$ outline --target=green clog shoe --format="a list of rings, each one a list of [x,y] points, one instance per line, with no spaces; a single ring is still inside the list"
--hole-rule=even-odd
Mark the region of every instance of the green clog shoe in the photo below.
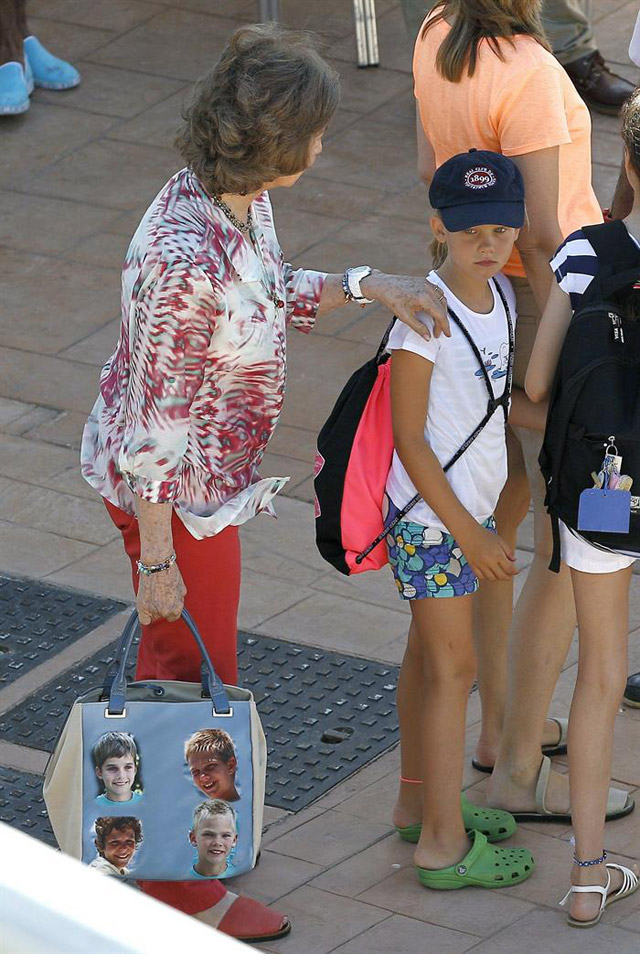
[[[468,801],[467,797],[462,792],[461,797],[461,806],[463,821],[467,834],[471,835],[475,832],[480,832],[485,836],[488,842],[498,842],[510,837],[516,831],[516,822],[511,814],[503,810],[477,806]],[[402,839],[412,843],[418,843],[420,836],[422,824],[418,823],[402,828],[396,826],[396,830]]]
[[[455,890],[469,886],[489,888],[499,888],[521,883],[531,876],[534,866],[534,860],[528,849],[505,849],[493,847],[481,832],[475,831],[472,837],[472,847],[465,857],[455,865],[441,869],[427,869],[415,866],[422,886],[438,890]]]

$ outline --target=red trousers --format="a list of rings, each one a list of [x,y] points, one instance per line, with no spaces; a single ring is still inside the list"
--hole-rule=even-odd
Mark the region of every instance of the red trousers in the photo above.
[[[186,587],[185,606],[195,621],[216,671],[225,684],[237,684],[237,615],[240,592],[240,543],[237,527],[228,527],[213,537],[197,540],[192,536],[174,511],[172,517],[173,542],[179,568]],[[186,624],[181,620],[174,622],[163,620],[141,627],[142,632],[136,674],[137,679],[160,679],[199,682],[201,658],[198,648]],[[227,892],[222,883],[213,880],[209,882],[138,882],[141,890],[189,915],[214,906]],[[136,564],[140,556],[140,539],[137,519],[104,500],[107,511],[122,535],[125,550],[132,564],[133,589],[137,595],[139,579]]]

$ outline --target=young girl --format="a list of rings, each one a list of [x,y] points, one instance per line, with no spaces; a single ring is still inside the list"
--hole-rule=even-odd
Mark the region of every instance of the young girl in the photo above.
[[[596,547],[560,524],[562,558],[570,568],[578,617],[579,637],[579,664],[569,723],[569,775],[575,848],[570,891],[562,902],[569,905],[569,923],[574,926],[589,926],[598,923],[606,905],[638,889],[638,869],[605,863],[604,825],[611,760],[614,722],[626,681],[629,590],[633,558]],[[579,307],[582,296],[599,270],[597,255],[582,230],[570,234],[550,263],[556,279],[540,325],[526,378],[526,390],[532,401],[542,401],[548,396],[565,335],[574,311]],[[628,232],[640,246],[640,91],[636,91],[624,108],[622,133],[625,145],[625,169],[634,193],[633,207],[625,222]]]
[[[412,621],[398,685],[398,708],[401,736],[401,783],[393,820],[401,837],[418,843],[414,856],[421,883],[431,888],[500,887],[526,880],[534,863],[529,851],[497,849],[486,842],[508,837],[516,828],[508,812],[478,809],[461,797],[467,700],[475,670],[472,636],[472,607],[479,580],[509,580],[516,572],[512,550],[496,533],[492,514],[507,475],[505,427],[510,385],[515,299],[508,280],[495,277],[507,261],[524,220],[524,184],[513,161],[494,152],[474,150],[448,159],[436,172],[429,193],[432,208],[439,210],[430,221],[436,240],[449,251],[442,266],[427,279],[439,287],[452,315],[460,320],[478,348],[478,356],[457,323],[451,320],[451,338],[433,337],[428,341],[395,325],[387,346],[393,351],[391,392],[395,451],[387,483],[389,558],[401,597],[410,600]],[[423,498],[393,527],[392,522],[417,492]],[[445,474],[446,465],[468,441],[485,417],[485,425]]]

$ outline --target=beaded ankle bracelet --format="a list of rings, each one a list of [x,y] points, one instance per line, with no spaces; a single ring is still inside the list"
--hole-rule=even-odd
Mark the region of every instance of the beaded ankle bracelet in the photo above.
[[[595,859],[584,861],[578,860],[574,852],[573,861],[574,865],[581,867],[588,867],[603,864],[606,860],[608,852],[604,851],[601,857]]]

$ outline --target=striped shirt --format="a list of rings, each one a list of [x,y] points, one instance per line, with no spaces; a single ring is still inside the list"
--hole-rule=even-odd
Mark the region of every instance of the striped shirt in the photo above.
[[[570,298],[572,311],[576,311],[580,304],[584,293],[599,270],[599,265],[595,250],[581,229],[571,233],[568,237],[559,247],[550,262],[550,266],[560,287]],[[634,241],[640,248],[640,242],[632,235]]]

